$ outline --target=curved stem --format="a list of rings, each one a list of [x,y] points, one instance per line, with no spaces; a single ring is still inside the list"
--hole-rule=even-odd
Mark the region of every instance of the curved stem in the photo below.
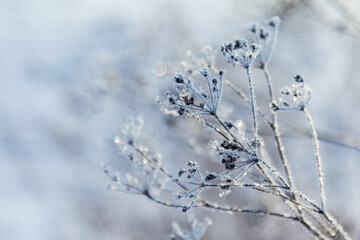
[[[322,164],[322,160],[319,149],[319,144],[317,131],[316,131],[313,120],[310,114],[306,108],[303,111],[309,123],[311,130],[313,140],[315,159],[316,157],[318,171],[318,175],[320,187],[321,207],[323,211],[325,211],[324,207],[325,195],[324,186],[323,169]]]
[[[287,158],[285,154],[285,150],[281,139],[280,136],[278,124],[277,115],[275,111],[271,111],[272,120],[272,124],[270,124],[270,126],[274,134],[274,137],[276,142],[279,155],[288,181],[291,188],[294,188],[294,186],[290,171],[288,166],[288,162]],[[264,65],[263,69],[265,73],[266,78],[268,87],[269,95],[271,99],[271,102],[275,102],[275,98],[273,94],[273,88],[270,74],[267,68],[267,65]]]

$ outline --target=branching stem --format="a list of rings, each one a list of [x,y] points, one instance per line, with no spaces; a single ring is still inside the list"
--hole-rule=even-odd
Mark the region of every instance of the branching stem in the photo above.
[[[276,142],[279,155],[288,181],[291,188],[294,188],[294,186],[290,171],[288,165],[287,157],[286,157],[285,153],[285,149],[281,140],[279,130],[277,118],[277,115],[275,111],[271,111],[272,120],[272,124],[270,124],[270,126],[274,134],[274,137]],[[267,82],[269,94],[271,101],[271,102],[275,102],[275,98],[273,94],[273,88],[270,74],[267,68],[267,65],[264,65],[263,70],[264,70]]]

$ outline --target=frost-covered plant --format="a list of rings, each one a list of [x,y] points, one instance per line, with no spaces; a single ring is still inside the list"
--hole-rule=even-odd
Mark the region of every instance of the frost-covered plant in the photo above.
[[[171,240],[200,240],[203,236],[207,230],[208,226],[212,224],[212,223],[211,219],[205,218],[203,222],[199,222],[195,217],[195,216],[191,214],[188,216],[188,220],[191,225],[191,231],[181,228],[178,224],[174,222],[172,225],[173,229],[173,234],[171,234]]]
[[[219,160],[217,171],[201,171],[198,161],[190,161],[175,173],[168,171],[161,163],[160,159],[144,147],[139,137],[142,120],[131,119],[115,139],[115,143],[119,144],[122,155],[130,161],[133,169],[132,174],[122,177],[104,167],[104,172],[114,182],[110,185],[111,189],[142,195],[159,204],[174,208],[179,208],[183,213],[195,208],[201,208],[233,213],[245,213],[255,215],[266,215],[285,219],[299,223],[317,239],[349,239],[348,235],[330,214],[325,205],[325,194],[323,178],[322,163],[316,129],[307,107],[311,96],[311,91],[300,75],[296,75],[292,86],[281,89],[282,98],[275,98],[271,77],[267,67],[274,50],[280,22],[278,16],[269,20],[263,25],[255,25],[249,29],[253,36],[253,40],[240,39],[221,45],[221,52],[227,61],[246,70],[249,87],[249,98],[229,80],[225,78],[225,71],[216,69],[213,52],[208,48],[204,51],[204,59],[191,56],[191,61],[182,64],[186,69],[185,73],[176,73],[174,77],[176,93],[167,92],[164,112],[183,117],[188,116],[196,119],[205,127],[214,131],[213,139],[210,143],[212,150],[217,156]],[[320,188],[320,204],[296,189],[282,142],[277,117],[278,111],[299,111],[304,113],[311,128]],[[204,192],[213,189],[218,189],[220,197],[225,197],[237,188],[248,188],[274,197],[288,206],[288,211],[273,211],[270,206],[260,209],[244,208],[213,203]],[[249,108],[252,118],[252,129],[250,134],[245,132],[238,120],[229,120],[227,116],[221,116],[221,98],[223,90],[226,86],[233,90]],[[252,67],[257,67],[265,73],[269,95],[269,114],[257,106],[254,82],[251,72]],[[198,223],[192,216],[191,221],[193,232],[182,230],[177,224],[173,225],[175,236],[185,239],[201,239],[209,223]],[[259,121],[266,124],[273,133],[274,145],[278,153],[277,158],[272,159],[264,153],[265,147],[264,142],[259,134]]]

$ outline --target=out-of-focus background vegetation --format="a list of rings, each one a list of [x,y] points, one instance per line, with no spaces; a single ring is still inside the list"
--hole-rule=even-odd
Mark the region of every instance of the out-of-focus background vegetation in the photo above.
[[[206,138],[203,143],[191,142],[187,145],[183,140],[190,134],[200,135],[193,129],[201,126],[186,119],[187,125],[161,113],[155,99],[172,86],[172,74],[180,69],[180,64],[189,49],[196,54],[207,44],[217,50],[220,44],[237,36],[246,36],[246,30],[253,23],[278,14],[282,20],[277,48],[270,66],[276,89],[289,84],[294,74],[301,73],[313,90],[313,98],[309,106],[322,138],[321,146],[324,157],[328,208],[354,239],[360,239],[360,152],[359,148],[360,134],[360,0],[237,0],[215,1],[119,0],[31,1],[1,0],[0,8],[0,239],[8,240],[25,239],[166,239],[171,232],[171,221],[177,221],[186,226],[186,216],[177,210],[164,208],[141,197],[110,191],[106,187],[109,181],[100,170],[101,162],[109,163],[120,169],[126,167],[113,140],[128,116],[142,115],[145,120],[144,140],[148,142],[150,148],[162,154],[166,166],[174,171],[190,158],[197,158],[208,149],[194,149],[188,146],[207,146]],[[214,223],[205,235],[205,239],[232,239],[308,239],[309,235],[298,225],[274,218],[197,212],[199,216],[208,215]],[[298,188],[316,198],[316,168],[312,153],[311,140],[303,136],[294,137],[295,129],[283,127],[287,135],[286,141],[290,163]],[[229,77],[246,91],[246,81],[240,69],[232,70],[220,56],[217,60],[219,66],[228,68]],[[251,193],[229,196],[231,203],[249,207],[253,201]],[[254,70],[260,102],[267,101],[262,75]],[[302,117],[289,118],[289,114],[280,114],[298,129],[308,130]]]

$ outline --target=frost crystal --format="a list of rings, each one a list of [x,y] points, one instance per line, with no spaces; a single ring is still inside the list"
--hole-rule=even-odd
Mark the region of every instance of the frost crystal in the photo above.
[[[175,106],[178,110],[178,115],[183,115],[185,114],[190,115],[194,114],[207,115],[216,114],[217,110],[220,100],[222,92],[222,88],[224,71],[220,70],[220,71],[216,73],[208,68],[202,68],[198,70],[202,77],[206,79],[208,88],[207,93],[200,88],[193,86],[193,79],[187,78],[182,74],[175,74],[174,78],[176,85],[177,83],[178,96],[167,94],[168,101],[171,106]]]
[[[172,225],[173,229],[173,234],[171,235],[171,239],[174,240],[200,240],[204,235],[208,227],[208,226],[212,224],[211,220],[207,218],[205,218],[203,222],[199,222],[195,217],[195,216],[191,214],[188,216],[188,220],[191,225],[191,231],[181,228],[178,224],[174,222]]]
[[[279,98],[280,105],[278,105],[274,103],[272,103],[272,108],[276,111],[282,110],[285,111],[295,110],[296,111],[304,111],[308,104],[311,98],[311,89],[305,84],[303,78],[299,75],[295,75],[297,76],[294,76],[295,83],[290,87],[286,87],[282,88],[280,92],[281,92],[282,96],[283,97]]]
[[[255,36],[256,41],[258,45],[262,46],[258,55],[257,60],[259,62],[260,66],[265,66],[270,60],[272,56],[273,51],[274,51],[280,24],[280,18],[276,16],[277,17],[273,17],[267,21],[262,25],[258,25],[256,24],[252,26],[250,30]]]
[[[230,63],[240,64],[241,65],[245,68],[249,68],[250,66],[256,58],[259,53],[259,45],[255,43],[252,43],[247,40],[243,39],[239,39],[241,40],[235,40],[234,42],[226,43],[221,47],[221,51]]]

